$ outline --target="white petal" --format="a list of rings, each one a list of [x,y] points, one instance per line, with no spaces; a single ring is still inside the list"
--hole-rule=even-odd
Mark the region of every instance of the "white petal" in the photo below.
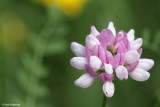
[[[133,50],[137,50],[142,46],[142,42],[143,42],[142,38],[139,38],[131,42],[130,43],[130,49]]]
[[[94,81],[94,77],[93,77],[86,73],[87,74],[84,74],[78,78],[75,82],[75,85],[81,87],[82,88],[86,88],[90,86],[91,86]]]
[[[134,41],[135,35],[134,29],[132,29],[127,33],[127,37],[129,41],[130,42]]]
[[[95,45],[100,45],[100,43],[98,39],[94,36],[90,34],[90,36],[89,34],[86,38],[86,45],[90,50],[94,50],[93,49]]]
[[[100,59],[96,56],[91,56],[90,59],[90,67],[94,70],[92,71],[96,71],[95,72],[101,68],[102,63]]]
[[[111,82],[108,81],[104,83],[103,86],[103,91],[106,96],[106,97],[110,98],[111,97],[114,95],[115,87],[114,89],[114,84]]]
[[[110,22],[108,26],[108,29],[111,30],[115,38],[116,36],[116,32],[113,22]]]
[[[125,61],[127,64],[131,64],[139,60],[139,56],[140,57],[138,52],[134,50],[131,50],[126,53],[125,54]]]
[[[136,68],[133,72],[129,73],[130,77],[135,80],[138,81],[147,81],[145,80],[149,79],[150,75],[150,73],[140,68]]]
[[[128,79],[128,73],[127,69],[123,66],[118,66],[120,67],[117,67],[115,71],[116,71],[116,75],[120,80],[127,79]]]
[[[141,59],[140,58],[139,63],[137,67],[142,69],[146,71],[150,70],[153,66],[154,65],[154,61],[151,59]]]
[[[85,47],[82,45],[78,43],[74,42],[71,43],[71,48],[73,52],[76,56],[83,57],[85,57]]]
[[[85,66],[87,63],[87,59],[83,57],[75,57],[71,59],[70,62],[73,67],[78,69],[81,70],[85,70]]]
[[[91,34],[96,37],[97,36],[100,34],[95,27],[96,26],[92,26],[91,29]]]
[[[111,64],[106,64],[105,62],[104,66],[105,68],[105,72],[108,74],[113,74],[113,69]]]

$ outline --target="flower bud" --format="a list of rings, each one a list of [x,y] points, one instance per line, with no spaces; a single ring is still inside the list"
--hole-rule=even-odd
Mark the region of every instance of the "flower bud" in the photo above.
[[[153,66],[154,65],[154,61],[151,59],[140,59],[137,67],[142,69],[146,71],[150,70]]]
[[[75,82],[75,85],[80,87],[83,88],[87,88],[92,85],[92,84],[94,81],[94,77],[93,77],[86,73],[87,74],[84,74],[78,78]]]
[[[91,29],[91,34],[96,37],[97,36],[100,34],[95,27],[96,26],[92,26]]]
[[[91,68],[92,68],[94,72],[95,72],[101,68],[102,63],[100,59],[96,56],[91,56],[90,59],[90,63],[89,63]]]
[[[85,47],[82,45],[78,43],[74,42],[71,43],[71,48],[73,52],[76,56],[83,57],[85,57]]]
[[[94,36],[90,34],[90,36],[89,34],[86,38],[86,45],[90,50],[94,50],[93,49],[95,45],[100,45],[100,43],[98,39]]]
[[[115,89],[114,86],[113,82],[110,82],[108,81],[104,83],[103,86],[103,91],[107,98],[108,97],[109,98],[113,96],[114,94]]]
[[[150,76],[150,73],[140,68],[136,68],[135,70],[129,73],[130,77],[135,80],[138,81],[142,81],[140,82],[148,80]]]
[[[134,36],[134,32],[135,34],[134,29],[132,29],[127,33],[127,37],[129,41],[129,42],[134,41],[135,35]]]
[[[125,54],[125,62],[128,64],[132,64],[140,59],[138,58],[140,57],[138,52],[134,50],[131,50],[126,53]]]
[[[143,43],[142,38],[139,38],[131,42],[130,43],[130,49],[133,50],[138,50],[142,45],[142,41]]]
[[[111,30],[114,36],[115,38],[116,36],[116,32],[115,28],[113,24],[113,22],[109,22],[108,29]]]
[[[70,62],[73,67],[78,69],[81,70],[85,70],[85,66],[87,63],[87,59],[83,57],[75,57],[71,59]]]
[[[118,66],[120,67],[117,67],[115,71],[116,71],[116,75],[120,80],[127,79],[128,79],[128,73],[127,69],[123,66]]]
[[[108,74],[113,74],[113,69],[111,64],[106,64],[105,62],[104,66],[105,68],[105,72]]]

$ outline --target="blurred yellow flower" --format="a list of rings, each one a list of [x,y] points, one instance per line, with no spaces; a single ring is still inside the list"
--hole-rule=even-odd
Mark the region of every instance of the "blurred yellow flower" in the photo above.
[[[72,17],[76,16],[80,13],[83,8],[84,4],[89,0],[37,0],[39,1],[45,5],[48,6],[58,5],[64,13]]]
[[[23,21],[22,21],[20,17],[19,18],[16,14],[10,13],[5,13],[5,15],[2,15],[0,18],[0,43],[4,48],[6,50],[12,53],[16,53],[20,52],[25,49],[28,45],[29,35],[29,31],[27,27]]]

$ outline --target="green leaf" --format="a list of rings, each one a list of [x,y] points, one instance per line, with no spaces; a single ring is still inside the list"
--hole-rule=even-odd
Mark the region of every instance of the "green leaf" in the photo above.
[[[11,101],[16,104],[21,104],[19,105],[24,106],[25,102],[24,97],[21,97],[17,95],[16,97],[15,95],[13,100],[15,101]]]
[[[44,86],[39,84],[36,84],[36,87],[31,91],[32,95],[43,98],[44,97],[48,95],[49,93],[49,89],[48,91],[47,87]]]
[[[32,58],[30,54],[28,53],[24,54],[21,56],[21,61],[24,67],[25,67],[28,71],[31,66],[32,62]]]
[[[62,15],[63,15],[62,12],[58,6],[49,6],[46,8],[48,17],[50,21],[54,23],[55,22],[59,21],[63,18]]]
[[[32,72],[33,74],[34,75],[39,78],[42,78],[47,76],[48,72],[47,68],[43,67],[44,66],[34,65],[36,66],[34,71]]]
[[[59,25],[56,29],[55,27],[55,31],[52,37],[56,38],[60,38],[61,37],[66,36],[67,32],[68,34],[69,29],[65,24],[61,24],[63,25]],[[59,36],[54,36],[54,35],[58,35]]]
[[[29,44],[31,49],[34,49],[35,47],[35,43],[36,45],[38,38],[37,40],[38,36],[37,37],[38,34],[32,32],[32,35],[31,33]]]
[[[37,105],[37,107],[58,107],[53,104],[52,105],[47,103],[46,104],[42,102],[39,102]]]
[[[25,90],[29,89],[25,87],[28,87],[29,81],[29,77],[28,73],[24,70],[19,70],[19,72],[17,76],[17,78],[21,88]]]
[[[50,42],[49,42],[47,47],[46,48],[46,53],[45,51],[46,55],[53,55],[61,53],[65,51],[67,47],[67,41],[63,40],[54,40]]]

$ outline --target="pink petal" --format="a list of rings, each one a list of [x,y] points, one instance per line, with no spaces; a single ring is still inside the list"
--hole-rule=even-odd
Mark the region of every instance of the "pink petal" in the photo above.
[[[105,74],[105,77],[107,81],[113,81],[114,77],[114,75],[112,74]]]
[[[90,56],[92,56],[90,49],[86,46],[85,45],[86,56],[88,63],[90,59]]]
[[[112,74],[103,73],[99,75],[100,80],[105,83],[107,81],[113,81],[114,77],[114,75]]]
[[[120,60],[119,65],[124,65],[125,61],[125,54],[124,53],[120,53]]]
[[[117,68],[119,66],[120,58],[120,54],[118,52],[118,55],[117,53],[115,57],[114,55],[114,57],[111,62],[111,63],[113,67],[113,68]]]
[[[99,39],[99,40],[101,44],[104,49],[107,49],[107,46],[110,45],[114,43],[114,37],[112,32],[108,29],[103,29],[99,36],[96,37]]]
[[[122,31],[118,32],[118,33],[115,39],[115,44],[123,40],[124,36],[123,31]]]
[[[106,63],[106,54],[104,48],[101,46],[99,46],[99,58],[102,62],[103,64]]]
[[[110,63],[113,58],[113,56],[111,52],[110,51],[106,51],[106,57],[107,63]]]
[[[93,71],[90,67],[90,66],[86,64],[85,66],[86,72],[92,76],[93,77],[97,77],[98,76],[97,72],[93,72]]]
[[[130,44],[127,38],[127,34],[125,32],[121,31],[120,31],[117,36],[114,44],[114,48],[118,48],[117,47],[121,49],[118,49],[118,51],[119,53],[125,51],[126,53],[126,50],[130,50]],[[120,46],[119,47],[119,45],[120,45]]]
[[[120,42],[118,46],[118,50],[117,53],[125,53],[126,51],[126,49],[123,43],[124,42]]]
[[[130,44],[128,40],[126,39],[124,39],[123,42],[127,51],[130,50]]]
[[[123,42],[125,46],[126,50],[130,50],[130,43],[127,38],[127,35],[124,31],[123,33],[124,35]]]
[[[137,50],[139,51],[138,52],[141,58],[142,52],[142,48],[141,48]]]
[[[128,66],[127,67],[128,72],[131,72],[135,70],[138,65],[139,61],[136,61],[136,62]]]
[[[100,80],[105,83],[107,80],[105,76],[105,73],[103,73],[99,75]]]
[[[98,57],[99,55],[99,45],[96,45],[93,50],[93,55]]]

